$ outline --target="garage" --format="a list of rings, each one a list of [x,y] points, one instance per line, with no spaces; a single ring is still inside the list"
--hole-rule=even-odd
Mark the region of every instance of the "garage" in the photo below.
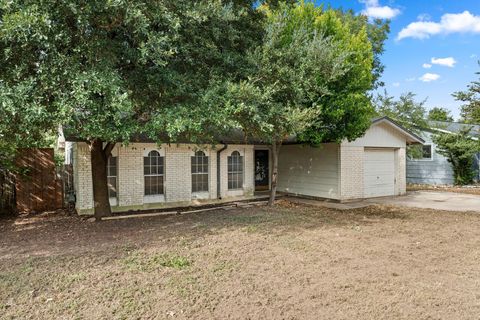
[[[367,198],[375,197],[390,196],[395,194],[395,150],[386,148],[365,148],[364,157],[364,197]]]
[[[404,195],[406,191],[406,151],[407,145],[416,144],[423,144],[424,140],[387,117],[381,118],[373,119],[370,127],[363,136],[351,141],[345,140],[340,143],[326,143],[319,146],[306,146],[293,141],[289,144],[282,147],[279,158],[279,167],[278,190],[283,193],[312,198],[329,199],[340,201],[350,201],[369,198]]]

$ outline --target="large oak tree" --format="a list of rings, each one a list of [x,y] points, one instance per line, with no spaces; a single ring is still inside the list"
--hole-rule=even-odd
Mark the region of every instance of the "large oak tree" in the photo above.
[[[116,143],[128,143],[132,136],[143,132],[160,143],[160,136],[174,139],[181,134],[190,133],[192,137],[206,138],[221,122],[215,109],[219,107],[208,103],[209,88],[223,81],[241,79],[245,72],[243,63],[246,51],[255,44],[260,34],[258,20],[259,16],[251,1],[191,1],[157,0],[130,1],[124,0],[107,1],[93,0],[20,0],[0,2],[0,47],[2,54],[0,58],[0,111],[9,117],[0,123],[0,138],[7,145],[11,138],[25,136],[32,140],[47,130],[56,130],[56,124],[63,124],[68,134],[86,142],[90,146],[91,155],[95,217],[99,219],[111,213],[108,197],[106,166],[111,151]],[[7,123],[17,122],[21,126],[20,131]]]

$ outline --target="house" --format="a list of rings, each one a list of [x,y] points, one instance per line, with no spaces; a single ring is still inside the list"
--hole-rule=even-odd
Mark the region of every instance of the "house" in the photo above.
[[[438,153],[436,144],[433,141],[434,132],[458,133],[463,130],[470,129],[470,135],[475,139],[480,138],[480,125],[471,125],[452,122],[429,121],[430,128],[426,129],[422,129],[419,135],[425,142],[423,146],[421,155],[414,157],[407,157],[407,183],[416,184],[441,185],[454,185],[454,176],[452,166],[444,156]],[[474,157],[474,169],[476,173],[475,181],[480,181],[480,153]]]
[[[221,143],[202,147],[194,144],[184,143],[158,145],[146,140],[135,141],[126,146],[118,144],[114,149],[108,163],[108,177],[110,200],[113,211],[137,210],[189,205],[196,203],[215,202],[253,197],[256,191],[270,189],[271,155],[268,146],[260,143],[242,143],[240,139],[226,139]],[[406,193],[406,145],[413,143],[424,143],[421,138],[409,132],[390,119],[385,117],[374,120],[364,136],[352,142],[326,143],[318,147],[305,146],[297,143],[293,139],[285,142],[280,151],[278,191],[289,194],[342,201],[374,197],[400,195]],[[89,149],[86,143],[67,136],[65,145],[66,161],[73,166],[76,207],[80,214],[88,214],[93,212],[92,180]]]

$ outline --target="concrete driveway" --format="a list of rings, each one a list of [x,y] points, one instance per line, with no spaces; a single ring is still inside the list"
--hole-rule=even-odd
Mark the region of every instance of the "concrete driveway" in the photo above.
[[[455,211],[473,211],[480,212],[480,196],[467,194],[447,192],[417,191],[409,192],[404,196],[369,199],[364,201],[365,203],[380,204],[388,204],[392,205],[442,210]]]

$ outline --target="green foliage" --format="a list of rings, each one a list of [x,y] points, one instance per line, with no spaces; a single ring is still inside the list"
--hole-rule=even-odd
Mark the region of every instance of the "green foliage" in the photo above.
[[[344,51],[333,38],[316,32],[314,27],[315,21],[314,11],[318,10],[309,5],[287,6],[283,5],[276,11],[266,10],[267,18],[263,43],[249,54],[249,61],[252,68],[251,76],[248,80],[229,84],[226,89],[225,109],[238,124],[250,135],[271,143],[279,143],[289,135],[302,133],[319,115],[319,100],[330,94],[329,85],[348,71],[346,61],[350,58],[350,54]]]
[[[475,172],[473,168],[474,164],[474,160],[473,158],[476,153],[480,152],[480,143],[472,139],[469,135],[469,130],[465,130],[457,134],[445,133],[438,133],[433,136],[433,140],[437,146],[437,152],[445,156],[452,165],[454,173],[455,184],[462,185],[472,183]]]
[[[365,17],[356,16],[349,12],[338,11],[330,9],[324,10],[320,7],[314,7],[311,3],[299,5],[297,9],[298,15],[304,19],[311,19],[312,23],[310,29],[331,39],[339,47],[339,51],[347,55],[344,66],[345,72],[334,80],[330,81],[327,87],[329,94],[318,98],[315,102],[320,110],[319,114],[312,125],[301,137],[304,142],[315,144],[327,141],[340,141],[344,139],[353,140],[364,134],[371,124],[371,118],[373,114],[373,109],[368,92],[375,87],[383,68],[378,57],[383,51],[383,42],[388,31],[388,25],[370,24]]]
[[[478,124],[480,123],[480,81],[472,81],[468,86],[466,91],[455,92],[453,95],[457,100],[463,102],[464,104],[461,108],[461,115],[465,123]],[[475,74],[480,75],[480,71]]]
[[[449,110],[445,108],[437,107],[433,107],[428,113],[428,120],[439,121],[449,122],[453,122],[454,120]]]
[[[250,79],[239,83],[231,83],[224,89],[229,99],[225,103],[232,114],[249,133],[270,142],[283,140],[289,134],[297,134],[303,142],[318,144],[325,141],[339,141],[345,138],[352,140],[363,134],[369,126],[373,109],[367,93],[373,87],[374,79],[372,72],[374,61],[372,46],[367,30],[367,22],[360,26],[359,21],[352,16],[330,9],[326,10],[311,3],[301,3],[294,5],[281,5],[273,9],[265,5],[259,9],[266,14],[266,23],[263,43],[248,56],[252,69]]]
[[[132,135],[144,130],[155,139],[159,140],[162,132],[173,138],[183,133],[207,132],[214,124],[221,123],[214,112],[208,117],[199,117],[205,110],[208,88],[227,79],[239,79],[244,77],[245,53],[260,37],[259,14],[249,1],[199,1],[194,3],[174,0],[114,1],[84,1],[27,0],[23,1],[2,1],[0,8],[0,46],[2,53],[0,57],[0,106],[3,117],[0,121],[0,139],[14,149],[18,146],[11,141],[34,147],[48,132],[55,132],[59,123],[64,124],[72,134],[81,139],[128,142]]]
[[[383,94],[378,94],[374,102],[377,115],[380,116],[388,116],[410,131],[418,133],[423,128],[428,128],[426,117],[425,100],[419,102],[415,100],[416,95],[411,92],[403,93],[397,101],[393,96],[389,96],[386,89]]]

